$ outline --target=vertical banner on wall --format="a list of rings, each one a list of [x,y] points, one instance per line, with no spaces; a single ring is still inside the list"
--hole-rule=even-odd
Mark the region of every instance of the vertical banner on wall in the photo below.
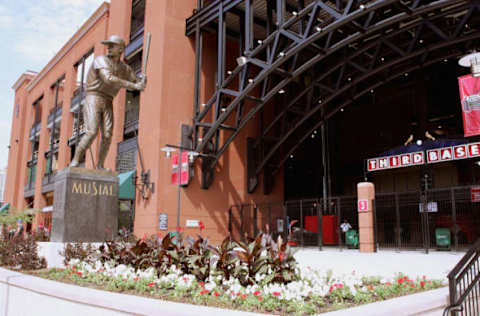
[[[182,152],[181,161],[181,185],[188,185],[190,176],[190,172],[188,156],[188,152]]]
[[[171,184],[176,185],[178,185],[178,162],[179,154],[177,153],[173,154],[172,153],[171,160],[172,165],[171,174]]]
[[[189,180],[190,176],[190,171],[188,159],[188,152],[182,152],[181,158],[180,183],[182,185],[188,185]],[[178,185],[178,170],[179,154],[173,154],[171,159],[172,163],[171,178],[171,184]]]
[[[480,135],[480,77],[474,77],[470,74],[458,78],[459,82],[460,97],[461,101],[464,127],[464,131],[465,137]]]

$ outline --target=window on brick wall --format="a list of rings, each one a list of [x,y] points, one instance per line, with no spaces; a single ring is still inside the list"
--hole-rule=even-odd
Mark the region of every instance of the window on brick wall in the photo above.
[[[78,94],[82,89],[82,84],[84,88],[86,82],[87,74],[93,62],[94,58],[93,49],[91,49],[88,53],[83,56],[75,65],[76,75],[76,80],[77,86],[75,91],[74,94]]]
[[[33,103],[34,111],[34,124],[37,124],[41,122],[42,110],[42,102],[43,96],[42,96]]]
[[[131,26],[130,36],[130,40],[136,38],[139,34],[143,32],[144,27],[145,15],[145,0],[135,0],[132,4]]]

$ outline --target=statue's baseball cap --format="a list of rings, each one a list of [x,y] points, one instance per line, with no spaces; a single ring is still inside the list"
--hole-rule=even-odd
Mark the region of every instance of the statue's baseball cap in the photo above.
[[[111,35],[109,38],[109,39],[101,41],[101,43],[106,45],[111,44],[120,45],[124,47],[125,47],[125,42],[120,36],[116,35]]]

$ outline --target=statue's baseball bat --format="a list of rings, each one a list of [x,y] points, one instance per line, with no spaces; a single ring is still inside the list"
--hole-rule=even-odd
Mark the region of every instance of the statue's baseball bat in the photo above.
[[[142,72],[145,77],[146,75],[146,69],[148,61],[150,44],[151,40],[151,35],[149,31],[146,36],[145,51],[142,68]],[[140,148],[137,135],[137,130],[135,130],[135,137],[137,145],[140,162],[142,177],[145,173],[144,165],[143,163],[143,159]],[[152,187],[152,191],[153,193],[153,189]]]
[[[143,63],[143,69],[142,71],[145,76],[146,74],[146,69],[148,61],[149,53],[150,44],[151,40],[151,36],[150,32],[148,32],[146,37],[145,52]]]

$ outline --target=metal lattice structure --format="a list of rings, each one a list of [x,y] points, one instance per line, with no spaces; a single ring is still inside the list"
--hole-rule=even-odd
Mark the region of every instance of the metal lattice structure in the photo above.
[[[480,36],[478,29],[480,2],[476,0],[379,0],[375,1],[347,0],[325,1],[313,0],[219,0],[206,2],[199,0],[199,9],[186,21],[186,35],[195,37],[196,63],[192,139],[194,149],[202,154],[202,185],[205,189],[212,183],[214,166],[233,140],[251,120],[258,125],[258,134],[250,149],[253,159],[249,159],[249,190],[254,191],[257,182],[255,178],[263,171],[265,179],[271,178],[283,165],[293,151],[316,129],[320,127],[338,111],[384,84],[419,68],[464,54],[477,47]],[[206,97],[207,103],[201,104],[201,92],[205,84],[201,78],[204,37],[214,34],[216,40],[216,73],[213,93]],[[234,58],[226,45],[231,42],[238,44],[238,54]],[[237,59],[237,66],[229,71],[226,66],[233,59]]]

